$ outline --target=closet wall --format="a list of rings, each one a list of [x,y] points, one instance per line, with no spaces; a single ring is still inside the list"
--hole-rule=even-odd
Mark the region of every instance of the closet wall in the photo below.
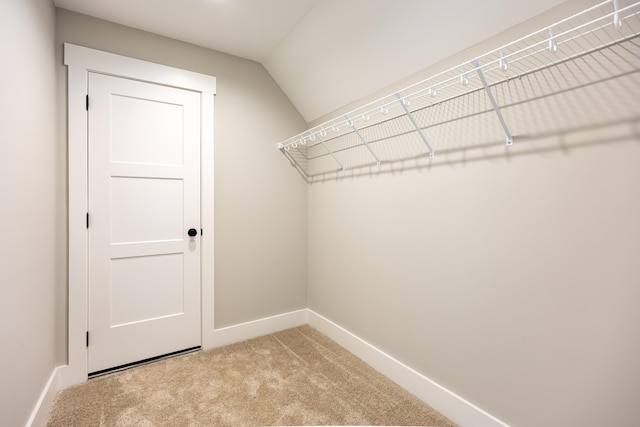
[[[541,99],[539,105],[523,112],[518,118],[532,125],[530,134],[516,136],[513,148],[499,142],[491,146],[462,147],[437,153],[434,161],[409,159],[379,170],[373,166],[327,176],[308,187],[308,306],[312,309],[509,424],[520,426],[561,425],[634,425],[637,421],[635,406],[640,396],[640,341],[640,311],[636,308],[640,297],[640,189],[640,105],[638,72],[624,78]],[[518,36],[562,18],[570,8],[584,8],[587,2],[570,2],[533,21],[424,71],[424,77],[473,57]],[[462,120],[458,131],[471,135],[476,131]],[[546,114],[553,104],[565,106],[556,114]],[[384,90],[370,99],[390,93]],[[562,72],[557,78],[572,78]]]
[[[276,84],[260,64],[149,33],[64,10],[57,9],[57,55],[59,67],[58,83],[60,99],[61,123],[66,123],[66,69],[63,65],[62,44],[66,42],[215,76],[218,90],[215,100],[215,132],[214,151],[215,159],[214,230],[204,230],[206,236],[213,236],[215,248],[215,327],[219,328],[306,307],[306,184],[298,179],[295,171],[282,167],[280,155],[272,142],[304,129],[305,123]],[[64,128],[59,141],[67,141]],[[288,262],[281,261],[284,253],[288,254]],[[67,314],[65,306],[60,312],[63,317]],[[62,243],[59,251],[67,251]],[[66,295],[66,288],[59,291]],[[212,263],[213,259],[202,261]]]
[[[8,426],[24,426],[56,364],[57,332],[54,326],[58,257],[55,241],[62,237],[56,228],[56,205],[58,199],[64,199],[64,192],[58,192],[55,181],[60,168],[56,161],[56,99],[54,41],[55,12],[51,2],[38,0],[13,0],[0,2],[0,99],[0,252],[0,424]]]

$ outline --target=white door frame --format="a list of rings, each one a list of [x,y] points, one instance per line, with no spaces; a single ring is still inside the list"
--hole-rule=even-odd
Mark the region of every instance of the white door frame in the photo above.
[[[201,226],[204,234],[200,236],[201,254],[201,318],[202,348],[212,348],[214,343],[214,251],[213,242],[214,188],[213,184],[214,174],[213,144],[214,134],[214,98],[216,91],[216,81],[215,77],[65,43],[64,48],[64,62],[68,69],[68,240],[68,293],[68,364],[61,372],[61,386],[65,387],[86,381],[88,372],[86,338],[88,323],[87,301],[88,289],[88,255],[86,217],[88,206],[87,148],[88,144],[86,99],[88,92],[88,73],[93,72],[191,90],[201,94]]]

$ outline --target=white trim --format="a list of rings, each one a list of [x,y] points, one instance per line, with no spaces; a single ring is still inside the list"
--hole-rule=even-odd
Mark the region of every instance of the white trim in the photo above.
[[[201,226],[205,233],[202,240],[201,313],[202,347],[213,346],[214,319],[213,224],[214,185],[213,181],[214,97],[216,90],[216,77],[206,75],[65,43],[64,48],[64,62],[68,67],[68,162],[69,208],[68,212],[69,254],[68,359],[67,369],[61,370],[60,381],[61,388],[87,381],[87,351],[85,343],[85,334],[87,330],[87,277],[88,269],[87,232],[85,218],[88,204],[87,195],[87,113],[85,107],[88,73],[95,72],[201,92],[202,109],[201,116]]]
[[[64,43],[64,64],[66,65],[106,74],[155,83],[201,92],[216,93],[216,77],[141,60],[66,43]]]
[[[54,399],[58,391],[61,389],[60,384],[60,373],[64,370],[65,366],[59,366],[54,369],[43,389],[37,402],[26,424],[26,427],[35,427],[44,426],[46,422],[53,404]]]
[[[88,264],[87,234],[85,219],[88,204],[87,199],[87,117],[83,98],[87,92],[87,73],[85,69],[69,66],[68,71],[68,193],[69,202],[68,217],[69,270],[68,319],[68,368],[62,376],[64,387],[85,381],[87,377],[87,353],[83,337],[87,329],[87,286]]]
[[[462,426],[487,427],[508,427],[507,424],[486,412],[442,386],[377,348],[340,326],[317,313],[312,310],[308,309],[308,324],[321,332],[360,358],[375,369],[395,382],[416,396],[453,421]]]
[[[201,328],[202,339],[201,344],[204,349],[211,348],[214,344],[214,254],[214,167],[214,128],[213,124],[214,110],[214,92],[202,97],[202,117],[211,117],[211,126],[202,126],[201,133],[203,143],[201,149],[201,227],[204,233],[200,236],[201,248]]]
[[[307,308],[252,321],[215,330],[213,335],[215,347],[227,345],[280,331],[286,329],[303,325],[307,323]]]

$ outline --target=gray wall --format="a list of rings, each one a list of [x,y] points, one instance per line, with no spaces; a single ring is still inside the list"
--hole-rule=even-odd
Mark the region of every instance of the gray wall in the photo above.
[[[66,70],[62,63],[62,44],[66,42],[215,76],[218,90],[215,100],[215,147],[214,230],[204,230],[214,234],[215,258],[204,262],[215,262],[215,326],[219,328],[306,307],[306,186],[275,147],[277,142],[304,129],[305,123],[263,67],[258,63],[57,8],[57,37],[59,108],[64,116],[66,108]],[[66,141],[66,129],[60,135],[61,141]],[[66,288],[59,291],[66,294]]]
[[[54,40],[54,9],[51,2],[39,0],[10,0],[0,2],[0,56],[3,62],[0,74],[0,203],[0,424],[8,426],[19,426],[25,424],[43,388],[57,363],[55,351],[57,335],[55,327],[57,264],[56,241],[61,237],[56,229],[57,199],[65,197],[56,187],[56,175],[62,172],[56,158],[56,98]]]
[[[308,306],[505,422],[515,426],[637,425],[637,403],[640,399],[640,309],[640,190],[640,100],[638,73],[618,81],[586,88],[586,94],[545,98],[538,113],[520,117],[532,132],[508,150],[499,141],[495,147],[437,153],[435,161],[399,163],[380,174],[371,167],[342,179],[331,179],[310,185],[308,196]],[[496,45],[495,40],[450,59],[449,65],[460,63]],[[580,123],[573,131],[542,134],[535,121],[542,118],[553,128],[562,129],[568,124]],[[544,112],[557,101],[565,107],[562,115],[550,116]],[[503,40],[514,39],[515,32],[498,37]],[[474,129],[459,129],[461,133],[474,134]],[[439,63],[432,70],[445,68]],[[603,126],[590,128],[592,122]]]

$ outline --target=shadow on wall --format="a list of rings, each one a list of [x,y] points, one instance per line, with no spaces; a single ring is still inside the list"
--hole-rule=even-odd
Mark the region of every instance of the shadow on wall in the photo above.
[[[520,156],[542,154],[560,151],[568,154],[572,149],[584,148],[596,145],[611,144],[627,142],[632,139],[640,144],[640,115],[632,119],[566,130],[560,132],[517,135],[514,139],[518,143],[511,147],[500,146],[501,141],[497,141],[466,147],[438,150],[438,160],[430,159],[428,153],[401,160],[385,163],[378,167],[374,165],[358,167],[344,171],[320,174],[309,178],[308,182],[312,184],[338,180],[349,178],[368,177],[397,174],[412,170],[428,170],[437,167],[469,163],[473,161],[507,159],[515,158]]]
[[[333,135],[329,129],[323,143],[307,144],[282,152],[308,183],[315,183],[364,176],[373,176],[471,162],[558,151],[564,152],[588,146],[634,140],[640,142],[640,45],[636,38],[611,48],[597,50],[586,55],[569,59],[531,73],[510,76],[506,72],[501,81],[490,87],[513,137],[513,145],[507,148],[505,133],[483,87],[442,102],[435,102],[413,110],[412,114],[423,134],[435,152],[435,158],[430,159],[428,149],[408,117],[402,114],[360,129],[359,134],[353,132]],[[369,145],[362,144],[361,136]],[[378,167],[376,157],[382,162]]]

